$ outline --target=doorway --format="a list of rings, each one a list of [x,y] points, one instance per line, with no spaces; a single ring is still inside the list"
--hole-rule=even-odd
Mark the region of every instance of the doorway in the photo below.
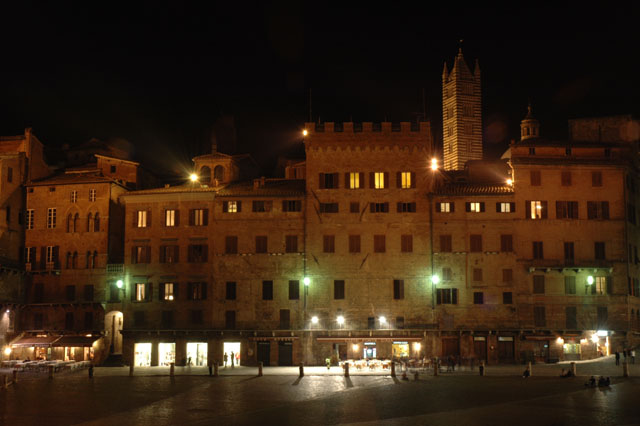
[[[123,314],[119,311],[111,311],[105,315],[105,333],[108,337],[109,353],[112,354],[122,354],[123,340],[122,332],[123,326]]]
[[[175,343],[159,343],[158,348],[158,360],[160,366],[168,366],[172,363],[175,363]]]
[[[454,356],[454,357],[459,355],[459,342],[458,338],[442,338],[442,357],[445,358],[450,356]]]
[[[228,356],[228,366],[234,365],[239,366],[243,360],[241,360],[241,342],[223,342],[223,353]]]
[[[514,354],[514,338],[509,336],[498,336],[498,358],[500,362],[512,363],[515,361]]]
[[[134,366],[151,366],[151,359],[152,343],[136,343],[134,347]]]
[[[278,344],[278,366],[293,366],[293,360],[292,356],[293,352],[293,343],[288,341],[279,341]]]
[[[187,345],[187,365],[200,366],[207,366],[208,344],[203,342],[188,342]]]
[[[487,360],[487,352],[486,337],[482,336],[474,336],[474,351],[475,357],[479,360]]]
[[[257,361],[263,363],[263,366],[270,366],[270,361],[271,343],[268,341],[258,341],[257,344]]]
[[[373,359],[377,358],[377,352],[376,343],[374,342],[365,342],[364,344],[363,353],[363,357],[366,359]]]

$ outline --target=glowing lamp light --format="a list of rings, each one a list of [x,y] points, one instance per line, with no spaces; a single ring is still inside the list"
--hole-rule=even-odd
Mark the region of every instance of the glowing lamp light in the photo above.
[[[318,324],[319,320],[317,316],[313,316],[311,319],[312,324]]]
[[[345,320],[344,316],[340,315],[337,318],[337,322],[339,325],[343,325],[345,321]]]
[[[10,355],[12,350],[11,347],[7,346],[4,350],[4,354],[5,356],[9,356]]]
[[[302,133],[304,135],[302,136],[307,136],[308,134],[308,130],[304,129]]]
[[[193,182],[199,181],[198,180],[198,175],[195,173],[191,173],[189,177],[189,179]]]
[[[581,338],[583,339],[580,339],[580,344],[585,344],[589,341],[585,338]]]
[[[594,282],[594,277],[592,276],[588,276],[587,279],[587,283],[588,285],[592,285]]]
[[[438,160],[436,158],[432,158],[430,167],[432,171],[437,171],[438,169]]]
[[[596,344],[599,343],[599,336],[597,334],[593,334],[591,337],[591,341]]]
[[[379,322],[382,324],[386,324],[387,322],[387,320],[385,316],[380,316],[379,318]]]
[[[564,339],[562,337],[559,337],[556,339],[556,343],[560,345],[564,344]]]
[[[506,183],[508,184],[506,185],[513,185],[513,180],[511,179],[507,179]]]
[[[359,347],[359,345],[357,344],[353,344],[352,347],[353,351],[356,352],[358,351]]]
[[[421,349],[421,343],[417,342],[415,344],[414,342],[414,347],[415,351],[419,352]]]
[[[310,278],[308,277],[304,277],[303,280],[303,282],[305,286],[309,286],[310,282]]]
[[[122,279],[120,279],[116,281],[116,284],[117,288],[122,289],[124,284]]]
[[[433,275],[431,278],[431,282],[435,285],[437,285],[440,281],[440,277],[437,275]]]

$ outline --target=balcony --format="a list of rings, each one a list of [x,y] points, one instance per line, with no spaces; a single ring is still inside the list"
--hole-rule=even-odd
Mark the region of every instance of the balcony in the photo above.
[[[113,263],[111,264],[107,264],[106,267],[106,272],[109,274],[123,274],[124,272],[124,264],[120,263]]]

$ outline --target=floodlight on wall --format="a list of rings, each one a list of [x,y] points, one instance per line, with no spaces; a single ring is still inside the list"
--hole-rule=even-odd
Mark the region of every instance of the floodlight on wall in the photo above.
[[[307,136],[308,134],[308,130],[304,129],[302,133],[304,135],[302,136]]]
[[[379,319],[380,324],[386,324],[387,322],[387,320],[385,316],[380,316]]]
[[[437,158],[432,158],[430,167],[432,171],[437,171],[439,167]]]
[[[345,320],[344,316],[340,315],[338,315],[336,320],[339,325],[343,325],[345,321]]]
[[[318,324],[319,320],[317,316],[312,316],[311,320],[312,324]]]
[[[122,289],[124,285],[124,283],[122,279],[118,279],[116,282],[116,284],[117,288]]]
[[[195,173],[191,173],[189,177],[189,178],[191,182],[195,182],[198,181],[198,175]]]
[[[587,283],[588,285],[592,285],[594,282],[594,277],[590,275],[590,276],[587,277]]]
[[[431,280],[432,284],[437,285],[440,281],[440,277],[437,275],[433,275],[431,278]]]
[[[303,282],[305,286],[309,286],[310,282],[310,278],[308,277],[304,277],[303,280]]]

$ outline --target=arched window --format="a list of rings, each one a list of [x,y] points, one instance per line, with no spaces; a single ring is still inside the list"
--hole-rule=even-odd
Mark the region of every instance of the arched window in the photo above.
[[[205,166],[200,169],[200,178],[201,182],[205,183],[209,183],[211,180],[211,170],[209,167]]]
[[[67,231],[68,233],[73,232],[75,232],[73,220],[73,216],[70,214],[69,213],[67,220]]]
[[[73,269],[77,269],[77,264],[78,252],[76,251],[74,251],[72,258],[72,267]]]
[[[92,255],[90,251],[87,251],[86,254],[86,269],[88,269],[92,268]]]
[[[97,267],[97,263],[98,255],[97,251],[94,251],[93,254],[93,266],[91,267],[95,268]]]
[[[93,224],[93,218],[91,213],[89,213],[87,219],[87,232],[91,232],[91,228]]]
[[[73,232],[77,232],[79,223],[79,215],[77,212],[74,216],[73,223]]]
[[[215,179],[219,182],[223,182],[224,180],[224,168],[220,165],[219,165],[214,168],[214,179]]]
[[[68,269],[72,268],[72,261],[71,252],[67,252],[66,259],[66,268]]]
[[[99,232],[100,230],[100,220],[99,213],[96,213],[94,219],[94,227],[93,231],[95,232]]]

